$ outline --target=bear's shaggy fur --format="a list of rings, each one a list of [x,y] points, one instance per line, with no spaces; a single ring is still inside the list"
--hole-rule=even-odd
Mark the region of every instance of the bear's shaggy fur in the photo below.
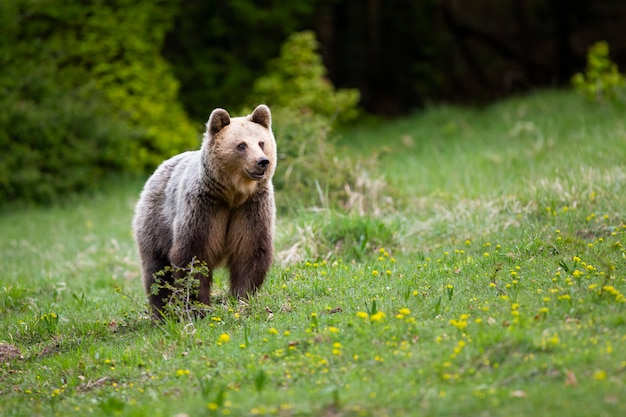
[[[232,118],[224,109],[214,109],[209,118],[201,149],[180,154],[162,163],[146,183],[136,207],[133,229],[140,256],[145,288],[148,294],[153,316],[160,317],[171,293],[162,287],[156,295],[151,290],[157,279],[173,283],[174,276],[166,274],[157,278],[155,274],[169,266],[185,269],[194,258],[207,264],[210,272],[208,277],[199,275],[198,302],[208,305],[210,301],[210,290],[213,269],[223,264],[230,271],[230,293],[239,298],[254,292],[263,282],[272,262],[275,215],[275,208],[272,179],[276,166],[276,144],[271,128],[271,113],[266,105],[258,105],[250,116]]]

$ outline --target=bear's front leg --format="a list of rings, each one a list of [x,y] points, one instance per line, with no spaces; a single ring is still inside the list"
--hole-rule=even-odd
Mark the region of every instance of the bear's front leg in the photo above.
[[[250,252],[246,251],[246,258],[240,258],[236,255],[229,259],[228,263],[228,267],[230,274],[230,292],[232,296],[239,298],[244,298],[255,293],[258,288],[262,285],[268,272],[272,262],[272,251],[264,245],[260,245]]]
[[[237,298],[242,298],[252,294],[262,285],[271,266],[273,258],[273,235],[274,215],[272,202],[256,202],[252,201],[245,204],[232,213],[228,231],[227,244],[229,251],[227,264],[230,274],[230,293]]]

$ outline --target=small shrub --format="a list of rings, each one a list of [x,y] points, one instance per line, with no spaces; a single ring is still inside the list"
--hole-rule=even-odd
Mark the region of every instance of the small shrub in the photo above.
[[[361,215],[379,215],[390,210],[393,205],[392,193],[384,180],[372,173],[377,169],[378,155],[374,154],[367,158],[361,158],[343,154],[337,147],[331,133],[331,128],[325,119],[314,114],[303,114],[287,108],[279,108],[274,113],[274,128],[277,139],[278,159],[277,171],[274,180],[275,187],[279,194],[277,201],[280,208],[284,209],[315,206],[327,209],[337,209]],[[280,191],[285,191],[288,198],[281,198]]]
[[[337,216],[332,218],[325,228],[321,232],[321,236],[324,242],[331,246],[334,251],[350,259],[363,260],[374,251],[382,247],[392,247],[395,240],[395,233],[392,227],[379,219],[367,217],[355,216],[343,217]]]
[[[285,107],[304,114],[311,114],[323,118],[331,124],[347,122],[355,119],[358,115],[358,103],[360,95],[357,89],[342,89],[336,90],[328,78],[320,55],[317,51],[318,44],[313,32],[306,31],[292,34],[282,46],[279,57],[271,61],[268,66],[267,74],[256,81],[253,88],[252,101],[259,100],[273,107]]]
[[[575,89],[583,94],[589,99],[593,101],[597,101],[623,99],[626,87],[626,77],[620,73],[616,64],[611,61],[609,54],[609,44],[605,41],[600,41],[590,47],[587,56],[587,65],[584,73],[578,73],[573,76],[572,83]]]
[[[278,168],[274,181],[277,190],[288,190],[289,200],[282,207],[297,206],[321,206],[325,208],[337,208],[362,214],[379,213],[383,205],[391,201],[384,195],[386,183],[370,174],[376,165],[376,155],[366,159],[342,156],[331,133],[334,126],[354,120],[358,114],[359,91],[351,89],[336,90],[327,78],[321,57],[317,51],[317,42],[312,32],[293,33],[281,48],[280,56],[270,62],[267,74],[255,83],[250,102],[265,102],[272,107],[275,133],[277,138],[279,155]],[[280,207],[282,201],[279,197],[278,202]]]
[[[307,224],[299,226],[291,235],[291,240],[286,248],[277,255],[281,263],[288,264],[308,259],[327,258],[362,261],[382,247],[393,249],[398,243],[399,226],[396,222],[385,221],[376,217],[350,214],[346,215],[335,212],[331,212],[328,216],[316,216]]]
[[[150,290],[153,295],[167,294],[167,300],[164,306],[163,314],[165,318],[173,318],[183,322],[188,322],[198,317],[203,317],[208,309],[208,306],[198,301],[199,287],[199,277],[210,278],[210,273],[206,264],[195,259],[186,267],[168,267],[156,274],[157,282],[152,285]]]

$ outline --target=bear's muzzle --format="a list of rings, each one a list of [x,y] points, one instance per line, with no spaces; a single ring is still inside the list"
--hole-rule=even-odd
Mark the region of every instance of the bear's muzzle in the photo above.
[[[270,160],[266,157],[265,156],[260,158],[257,161],[257,167],[258,167],[264,171],[266,170],[270,163]]]
[[[262,180],[265,176],[266,171],[270,164],[270,160],[264,156],[257,160],[255,169],[251,171],[246,169],[247,175],[253,180],[258,181]]]

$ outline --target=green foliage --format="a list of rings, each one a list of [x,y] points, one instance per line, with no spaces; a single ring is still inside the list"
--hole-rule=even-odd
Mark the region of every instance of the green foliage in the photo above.
[[[89,75],[114,106],[127,115],[132,125],[145,129],[145,137],[131,143],[130,168],[141,170],[154,168],[166,157],[198,146],[200,134],[189,122],[177,97],[179,84],[172,74],[169,64],[160,56],[160,49],[166,32],[171,26],[171,17],[177,3],[173,0],[157,3],[149,1],[117,0],[116,5],[106,6],[81,7],[82,29],[88,36],[77,39],[78,56],[70,57],[84,67],[91,68]]]
[[[0,155],[0,202],[18,199],[41,202],[62,201],[64,194],[89,187],[108,171],[124,167],[129,155],[129,139],[138,133],[121,120],[110,120],[106,117],[114,112],[110,105],[92,87],[73,92],[59,91],[47,79],[35,79],[29,84],[29,88],[35,88],[38,81],[48,81],[48,85],[42,86],[45,92],[40,98],[34,97],[26,92],[5,96],[0,100],[5,111],[0,115],[0,144],[4,151]]]
[[[181,81],[181,99],[189,115],[197,120],[205,121],[213,107],[237,108],[246,102],[254,82],[264,72],[267,61],[278,54],[279,46],[289,34],[300,29],[304,25],[311,25],[314,12],[321,4],[332,0],[304,0],[294,1],[268,0],[260,2],[256,0],[237,0],[221,1],[188,0],[179,2],[176,23],[166,37],[162,53],[172,66],[176,78]]]
[[[375,157],[365,160],[339,155],[331,130],[336,123],[352,121],[358,114],[357,105],[359,94],[357,90],[337,90],[326,78],[326,72],[317,49],[317,44],[313,32],[302,32],[291,35],[281,48],[280,56],[270,62],[267,73],[256,81],[248,102],[265,102],[273,108],[273,125],[278,144],[279,162],[274,182],[277,189],[289,191],[289,205],[293,205],[354,208],[354,196],[378,180],[370,180],[367,170],[375,165]],[[368,178],[365,183],[359,181]]]
[[[304,227],[300,226],[297,232],[289,234],[289,246],[281,252],[280,257],[287,262],[291,262],[296,259],[322,259],[330,256],[339,257],[346,261],[364,261],[382,247],[393,248],[397,246],[400,227],[398,223],[382,216],[351,214],[344,214],[338,210],[328,210],[325,215],[309,216],[301,213],[301,222],[306,223]]]
[[[200,284],[199,278],[209,279],[211,275],[206,264],[201,262],[194,258],[187,267],[167,267],[162,271],[155,274],[157,281],[152,286],[150,290],[153,295],[168,294],[168,298],[162,313],[165,318],[175,319],[182,322],[189,322],[206,314],[208,307],[198,301],[199,289]],[[175,277],[173,282],[169,282],[169,277]]]
[[[288,197],[284,199],[279,196],[277,200],[279,208],[288,209],[317,206],[317,207],[338,209],[359,214],[378,214],[388,208],[392,202],[389,196],[392,192],[382,178],[374,173],[377,167],[378,153],[374,152],[366,158],[357,154],[351,155],[341,152],[331,131],[328,119],[314,114],[304,114],[294,109],[277,107],[273,112],[273,128],[277,139],[278,161],[277,170],[273,181],[277,191]]]
[[[317,51],[318,44],[313,32],[307,31],[292,34],[282,46],[279,57],[269,62],[266,75],[262,76],[255,82],[252,92],[253,102],[260,101],[272,106],[289,108],[304,114],[311,113],[324,118],[332,123],[350,121],[357,117],[358,113],[357,106],[360,96],[358,90],[352,89],[342,89],[336,90],[328,79],[321,57]]]
[[[587,65],[584,73],[577,73],[572,78],[572,83],[575,89],[583,94],[589,99],[593,101],[613,100],[626,98],[626,77],[619,72],[617,64],[611,61],[609,54],[609,44],[605,41],[600,41],[590,47],[587,56]]]
[[[167,156],[197,146],[197,136],[176,98],[178,85],[165,61],[159,55],[159,46],[170,23],[174,0],[160,3],[119,0],[103,4],[99,2],[89,3],[73,0],[69,2],[18,0],[14,2],[2,2],[0,62],[3,69],[0,73],[0,144],[4,152],[0,157],[0,203],[14,198],[43,202],[61,198],[68,192],[87,188],[108,172],[140,171],[152,168]]]

